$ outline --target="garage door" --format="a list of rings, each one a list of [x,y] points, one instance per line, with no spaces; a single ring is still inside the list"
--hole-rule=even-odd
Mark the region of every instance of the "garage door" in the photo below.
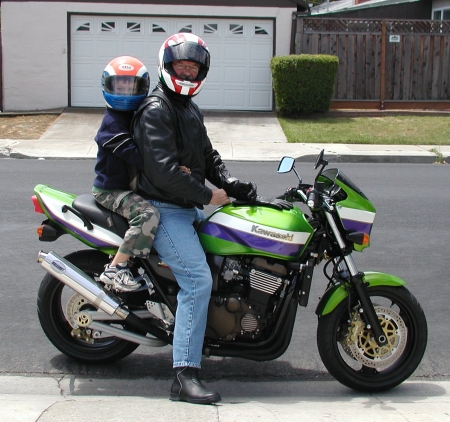
[[[272,110],[272,94],[271,75],[269,65],[273,52],[273,20],[215,19],[194,19],[104,16],[89,16],[71,15],[71,21],[70,106],[89,107],[103,107],[104,103],[100,87],[101,74],[105,66],[112,58],[122,55],[130,55],[138,58],[148,67],[152,87],[157,83],[157,57],[160,46],[172,33],[183,32],[192,32],[204,39],[208,46],[211,54],[211,67],[206,85],[195,99],[202,109],[219,110],[241,110],[264,111]]]

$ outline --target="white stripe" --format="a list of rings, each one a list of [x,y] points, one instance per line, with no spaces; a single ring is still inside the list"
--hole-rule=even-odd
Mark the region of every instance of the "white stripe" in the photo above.
[[[263,238],[290,244],[295,244],[304,245],[307,241],[311,233],[288,231],[279,229],[248,221],[219,212],[212,216],[209,221],[219,224],[223,226],[238,230],[242,232],[247,233]],[[291,241],[265,235],[261,235],[260,233],[256,233],[251,229],[255,226],[259,229],[279,234],[282,236],[293,236]]]
[[[353,208],[341,207],[338,206],[337,210],[339,215],[341,219],[347,219],[360,222],[373,224],[375,217],[375,213],[356,209]]]

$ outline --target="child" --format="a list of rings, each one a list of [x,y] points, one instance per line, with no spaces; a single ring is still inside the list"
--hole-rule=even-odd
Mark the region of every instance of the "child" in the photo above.
[[[94,181],[92,191],[97,202],[108,209],[125,217],[129,222],[130,227],[125,234],[123,242],[110,264],[105,267],[105,271],[100,276],[100,280],[118,291],[130,291],[138,289],[140,285],[134,278],[126,263],[131,256],[146,258],[150,253],[155,234],[159,223],[159,212],[149,202],[130,190],[130,178],[128,169],[132,166],[138,170],[143,170],[144,164],[142,156],[134,143],[130,134],[130,124],[135,111],[147,95],[149,87],[149,80],[148,71],[141,61],[129,56],[122,56],[114,59],[104,69],[102,77],[102,91],[107,107],[102,122],[95,139],[98,145],[97,162],[95,168],[96,177]]]

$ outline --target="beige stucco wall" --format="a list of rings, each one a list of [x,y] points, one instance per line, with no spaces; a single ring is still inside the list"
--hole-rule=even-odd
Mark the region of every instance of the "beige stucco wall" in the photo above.
[[[3,2],[1,15],[3,54],[3,89],[4,111],[44,110],[68,106],[68,57],[67,12],[73,12],[106,14],[151,15],[177,15],[194,16],[256,18],[260,17],[276,19],[275,32],[275,47],[276,55],[289,55],[291,27],[291,16],[294,9],[284,8],[222,7],[153,5],[129,4],[108,4],[52,2]]]

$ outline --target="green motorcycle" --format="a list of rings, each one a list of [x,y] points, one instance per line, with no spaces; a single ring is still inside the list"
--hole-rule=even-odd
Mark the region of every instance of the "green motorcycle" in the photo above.
[[[322,361],[332,376],[344,385],[360,391],[373,392],[387,390],[403,382],[416,370],[424,354],[427,341],[427,322],[422,308],[400,278],[389,274],[357,270],[352,251],[361,251],[369,246],[375,208],[361,190],[339,169],[326,169],[327,163],[322,150],[314,167],[319,170],[313,185],[303,183],[296,170],[294,158],[284,157],[277,168],[279,173],[294,172],[299,180],[298,186],[287,189],[282,196],[272,199],[259,198],[250,204],[237,201],[215,210],[197,229],[211,269],[213,284],[203,351],[205,356],[237,357],[259,361],[273,360],[282,355],[290,344],[298,306],[307,307],[314,269],[324,261],[323,272],[329,283],[315,311],[318,316],[317,343]],[[54,252],[39,252],[38,261],[47,272],[38,292],[38,314],[43,330],[51,342],[64,354],[84,363],[113,362],[130,354],[140,345],[159,347],[172,343],[178,287],[172,272],[154,253],[146,260],[135,258],[129,264],[142,287],[132,292],[115,292],[97,279],[121,242],[128,225],[125,219],[99,206],[90,194],[77,196],[42,185],[36,185],[33,200],[36,212],[45,214],[47,218],[37,230],[42,241],[54,241],[63,234],[70,234],[91,248],[61,257]],[[302,203],[309,210],[305,213],[293,203]]]

